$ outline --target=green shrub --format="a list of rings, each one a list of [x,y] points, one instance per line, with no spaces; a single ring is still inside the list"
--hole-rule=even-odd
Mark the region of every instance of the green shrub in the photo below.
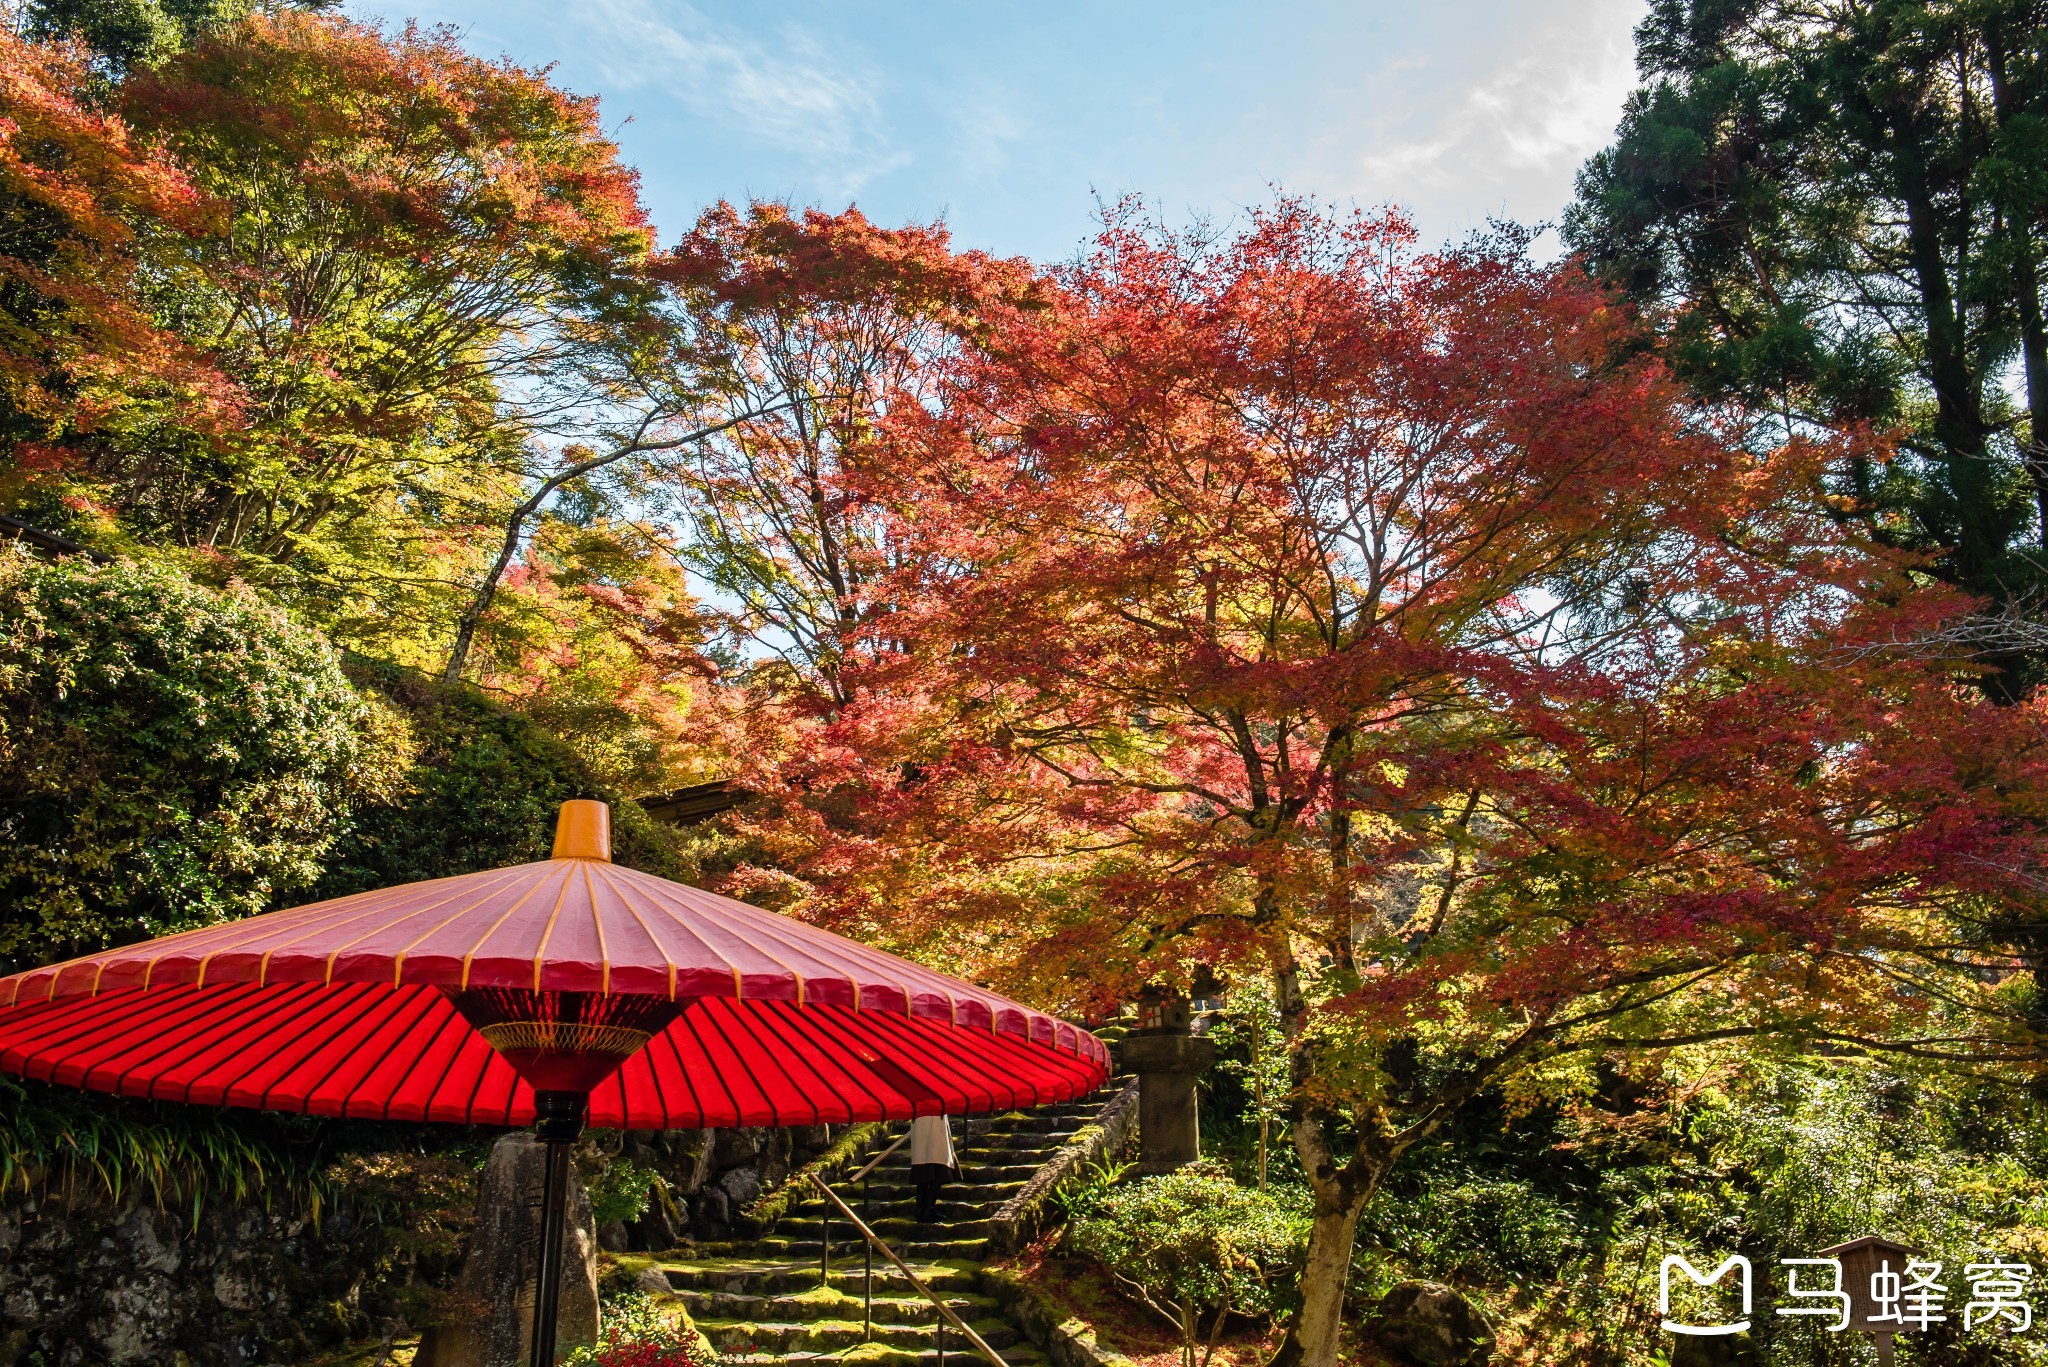
[[[681,854],[682,837],[597,780],[573,749],[538,723],[501,705],[470,684],[449,685],[399,666],[350,658],[347,672],[365,692],[381,699],[405,721],[412,748],[407,769],[386,799],[363,805],[338,843],[314,894],[321,898],[548,858],[560,804],[567,799],[595,797],[612,805],[613,860],[623,865],[693,882],[695,871]]]
[[[319,1174],[327,1227],[338,1239],[345,1231],[352,1259],[361,1270],[364,1307],[417,1326],[434,1320],[462,1264],[474,1223],[481,1142],[441,1134],[411,1137],[416,1148],[403,1148],[394,1136],[375,1149],[342,1152]],[[354,1138],[375,1139],[375,1131]]]
[[[1209,1339],[1211,1353],[1228,1313],[1272,1318],[1283,1307],[1297,1277],[1307,1235],[1306,1222],[1266,1194],[1238,1185],[1214,1166],[1197,1163],[1174,1172],[1114,1188],[1095,1201],[1091,1210],[1068,1229],[1067,1247],[1100,1263],[1129,1294],[1173,1324],[1182,1335],[1184,1361],[1193,1367],[1200,1346],[1196,1318],[1206,1311],[1216,1312]]]
[[[1738,1177],[1745,1188],[1741,1224],[1750,1246],[1767,1253],[1824,1247],[1865,1233],[1881,1232],[1958,1266],[1986,1251],[2035,1259],[2048,1243],[2048,1180],[2043,1177],[2038,1116],[2017,1091],[1973,1084],[1966,1078],[1914,1075],[1846,1061],[1832,1066],[1781,1069],[1734,1094],[1703,1098],[1688,1114],[1686,1138],[1722,1173]]]
[[[127,562],[99,567],[77,559],[42,563],[10,550],[0,553],[0,964],[14,968],[256,913],[313,884],[355,797],[378,790],[393,768],[365,734],[374,717],[348,683],[324,640],[246,592],[214,593],[165,568]]]
[[[77,1210],[119,1211],[139,1203],[182,1214],[196,1226],[207,1206],[261,1208],[322,1224],[338,1217],[373,1235],[354,1240],[367,1257],[374,1241],[392,1255],[453,1266],[474,1204],[477,1166],[490,1141],[486,1134],[392,1122],[331,1119],[115,1097],[0,1077],[0,1194],[58,1198]]]
[[[1071,1222],[1086,1218],[1109,1196],[1117,1184],[1136,1165],[1105,1157],[1088,1164],[1062,1181],[1052,1194],[1051,1201],[1064,1220]]]
[[[1408,1269],[1440,1280],[1503,1283],[1553,1281],[1588,1249],[1604,1227],[1586,1227],[1585,1214],[1519,1174],[1472,1170],[1454,1158],[1428,1171],[1427,1179],[1376,1195],[1360,1233],[1373,1243],[1398,1248]]]
[[[1863,1233],[1897,1238],[1941,1262],[1950,1291],[1963,1294],[1965,1265],[1996,1256],[2042,1266],[2048,1250],[2048,1106],[2025,1089],[1960,1072],[1838,1057],[1762,1060],[1728,1050],[1668,1063],[1671,1091],[1646,1093],[1613,1076],[1598,1102],[1526,1115],[1514,1134],[1481,1108],[1409,1154],[1369,1204],[1360,1225],[1354,1289],[1361,1309],[1398,1280],[1419,1277],[1451,1282],[1524,1337],[1523,1360],[1639,1365],[1660,1362],[1675,1347],[1658,1310],[1661,1259],[1676,1253],[1705,1268],[1740,1252],[1756,1267],[1758,1297],[1784,1285],[1780,1257],[1803,1257]],[[2016,1367],[2048,1360],[2037,1338],[1983,1327],[1966,1336],[1952,1298],[1951,1321],[1917,1337],[1914,1361],[1966,1367]],[[1759,1315],[1749,1338],[1763,1367],[1849,1362],[1845,1340],[1811,1319]]]
[[[600,1226],[614,1222],[632,1222],[644,1215],[663,1180],[660,1174],[624,1158],[612,1157],[587,1176],[586,1183],[595,1223]]]
[[[318,1213],[329,1197],[323,1170],[328,1159],[314,1122],[201,1107],[112,1098],[0,1077],[0,1192],[53,1192],[76,1204],[118,1207],[138,1200],[163,1209],[183,1209],[195,1223],[204,1204],[216,1200]],[[288,1141],[286,1130],[300,1130],[298,1143]]]

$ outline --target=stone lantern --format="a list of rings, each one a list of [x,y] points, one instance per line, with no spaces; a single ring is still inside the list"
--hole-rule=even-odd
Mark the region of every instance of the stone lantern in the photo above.
[[[1148,1174],[1163,1173],[1195,1161],[1199,1156],[1199,1133],[1196,1079],[1214,1061],[1214,1041],[1193,1035],[1188,998],[1161,988],[1148,986],[1139,997],[1139,1024],[1121,1043],[1122,1066],[1140,1077],[1139,1117],[1140,1135],[1139,1172]]]

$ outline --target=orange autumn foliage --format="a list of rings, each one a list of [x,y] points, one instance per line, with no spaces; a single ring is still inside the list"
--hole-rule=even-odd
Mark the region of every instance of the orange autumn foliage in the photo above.
[[[136,387],[165,389],[191,420],[213,430],[239,412],[238,395],[186,342],[154,320],[134,290],[144,245],[134,223],[144,217],[180,233],[204,230],[216,216],[216,207],[165,153],[92,101],[87,56],[76,48],[35,43],[0,28],[0,401],[20,465],[49,468],[62,464],[62,443],[92,429]]]

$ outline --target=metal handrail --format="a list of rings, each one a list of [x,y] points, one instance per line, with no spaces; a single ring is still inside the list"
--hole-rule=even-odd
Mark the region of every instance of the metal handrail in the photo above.
[[[898,1137],[886,1148],[849,1178],[849,1183],[863,1180],[871,1171],[882,1163],[908,1140],[910,1134],[906,1133]]]
[[[869,1173],[896,1151],[910,1137],[907,1131],[854,1174],[849,1180],[862,1182],[863,1209],[866,1208],[866,1179]],[[821,1219],[821,1286],[829,1282],[832,1248],[831,1213],[828,1208]],[[863,1340],[868,1341],[872,1337],[871,1314],[872,1290],[872,1248],[866,1251],[868,1313],[864,1325]],[[941,1367],[943,1367],[943,1350],[941,1350]]]
[[[858,1229],[872,1248],[879,1251],[906,1277],[917,1292],[931,1302],[945,1321],[950,1321],[980,1354],[994,1367],[1007,1367],[1002,1358],[948,1305],[927,1287],[884,1240],[871,1229],[815,1172],[810,1179],[825,1197]],[[939,1325],[942,1346],[944,1324]]]
[[[907,1130],[848,1179],[861,1183],[863,1212],[867,1210],[868,1175],[899,1148],[910,1137]],[[864,1246],[865,1282],[866,1289],[863,1334],[863,1342],[872,1340],[872,1279],[873,1251],[871,1246]],[[827,1208],[821,1220],[821,1286],[829,1282],[832,1251],[831,1211]],[[940,1346],[940,1367],[943,1367],[943,1344]]]

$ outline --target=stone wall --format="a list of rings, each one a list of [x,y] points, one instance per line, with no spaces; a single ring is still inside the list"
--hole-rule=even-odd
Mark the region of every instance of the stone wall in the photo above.
[[[1060,1185],[1092,1164],[1125,1152],[1138,1131],[1141,1081],[1133,1078],[1105,1105],[1093,1124],[1078,1131],[1032,1178],[991,1216],[993,1246],[1000,1252],[1013,1255],[1023,1250],[1046,1226],[1052,1196]]]
[[[364,1249],[384,1243],[339,1214],[316,1230],[310,1220],[241,1206],[209,1207],[194,1226],[188,1212],[169,1212],[146,1204],[75,1210],[59,1199],[16,1197],[0,1208],[0,1367],[37,1360],[52,1367],[99,1363],[207,1367],[297,1362],[334,1343],[397,1331],[403,1289],[377,1284],[395,1270],[408,1277],[419,1268],[396,1269],[385,1257],[364,1257]]]
[[[170,1367],[264,1367],[301,1362],[343,1343],[418,1331],[434,1318],[463,1261],[476,1192],[475,1162],[415,1155],[357,1155],[357,1200],[328,1211],[318,1224],[304,1215],[224,1203],[209,1204],[194,1223],[190,1210],[170,1211],[139,1201],[72,1205],[56,1195],[11,1192],[0,1198],[0,1367],[40,1361],[47,1367],[154,1364]],[[613,1251],[668,1250],[688,1241],[718,1242],[748,1234],[737,1214],[827,1147],[843,1127],[595,1134],[578,1157],[588,1167],[620,1155],[663,1175],[673,1204],[655,1200],[642,1220],[601,1229],[600,1244]]]
[[[715,1243],[750,1234],[739,1215],[754,1201],[825,1150],[844,1127],[819,1125],[806,1127],[673,1131],[628,1131],[607,1145],[607,1151],[660,1174],[668,1186],[668,1199],[652,1200],[644,1217],[630,1225],[616,1222],[599,1229],[600,1246],[612,1251],[666,1251],[688,1240]]]

